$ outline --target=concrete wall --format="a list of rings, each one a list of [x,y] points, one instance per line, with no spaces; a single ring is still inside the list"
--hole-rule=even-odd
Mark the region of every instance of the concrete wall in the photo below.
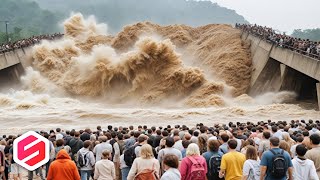
[[[25,59],[26,58],[26,54],[25,50],[21,48],[22,49],[17,49],[13,51],[8,52],[1,54],[0,55],[0,86],[4,86],[6,85],[13,84],[20,80],[20,76],[24,73],[24,68],[22,63]]]
[[[249,94],[253,96],[267,92],[276,92],[282,90],[288,90],[297,92],[300,98],[309,94],[309,92],[313,94],[317,91],[318,97],[310,96],[315,99],[319,99],[318,102],[320,108],[320,86],[318,82],[320,81],[320,61],[293,51],[276,46],[246,32],[242,32],[241,36],[242,40],[251,44],[250,48],[251,50],[253,68]]]

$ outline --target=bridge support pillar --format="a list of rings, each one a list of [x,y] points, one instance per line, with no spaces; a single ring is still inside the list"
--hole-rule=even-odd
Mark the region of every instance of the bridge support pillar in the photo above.
[[[316,83],[317,96],[318,102],[318,107],[320,111],[320,83]]]

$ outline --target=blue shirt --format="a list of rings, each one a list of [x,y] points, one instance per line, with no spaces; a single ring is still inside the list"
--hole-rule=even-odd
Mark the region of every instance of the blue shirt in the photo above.
[[[216,154],[220,155],[222,158],[223,154],[223,153],[219,151],[217,152],[210,151],[203,153],[202,157],[203,156],[206,160],[208,166],[209,165],[209,161],[212,156]]]
[[[224,144],[220,145],[219,149],[221,153],[222,152],[224,154],[228,153],[228,147],[227,143],[223,143]]]
[[[267,166],[267,168],[265,180],[285,180],[287,179],[286,176],[285,176],[281,178],[275,178],[271,176],[272,158],[273,160],[274,155],[270,150],[263,152],[262,158],[260,164],[262,166]],[[293,165],[291,159],[291,158],[288,152],[284,151],[283,154],[284,157],[288,165],[288,167],[293,167]],[[283,150],[279,148],[273,148],[272,150],[276,153],[279,153]]]

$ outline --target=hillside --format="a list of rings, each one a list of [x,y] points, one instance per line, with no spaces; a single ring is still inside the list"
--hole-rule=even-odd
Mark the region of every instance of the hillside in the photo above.
[[[150,21],[161,25],[178,24],[184,24],[194,26],[198,26],[207,24],[218,23],[228,24],[243,23],[247,22],[243,17],[239,15],[233,10],[228,9],[211,2],[206,1],[202,1],[170,0],[100,0],[90,1],[68,0],[69,1],[61,0],[34,0],[39,3],[40,7],[63,14],[64,17],[68,17],[72,11],[75,12],[80,12],[85,15],[95,15],[100,22],[106,22],[109,26],[109,30],[112,32],[119,32],[123,26],[143,21]]]

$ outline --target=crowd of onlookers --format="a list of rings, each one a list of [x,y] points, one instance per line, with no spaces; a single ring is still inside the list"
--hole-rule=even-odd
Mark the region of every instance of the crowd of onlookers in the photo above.
[[[276,33],[276,31],[271,28],[270,28],[263,26],[247,24],[236,24],[235,27],[248,32],[261,38],[267,40],[267,41],[277,45],[277,46],[289,49],[314,58],[316,59],[320,59],[320,41],[318,42],[312,41],[308,39],[303,39],[290,36],[286,35],[287,34]]]
[[[64,35],[60,33],[54,33],[56,34],[41,35],[37,36],[33,36],[29,38],[23,39],[13,42],[6,43],[4,44],[0,44],[0,54],[3,53],[11,51],[15,49],[26,47],[33,45],[40,42],[42,40],[51,40],[55,39],[60,38]]]
[[[182,126],[178,125],[162,127],[153,127],[143,126],[113,127],[109,125],[104,129],[99,125],[96,130],[87,129],[78,131],[74,130],[62,130],[58,128],[49,132],[44,131],[36,132],[50,140],[50,160],[42,167],[34,171],[28,171],[28,177],[22,175],[22,167],[15,163],[12,158],[13,150],[12,144],[17,136],[11,135],[3,135],[0,145],[0,172],[3,179],[33,179],[34,174],[42,179],[55,180],[87,180],[91,179],[106,180],[152,180],[156,179],[167,180],[216,180],[220,179],[233,180],[279,180],[312,180],[319,179],[320,173],[320,120],[302,120],[283,121],[273,122],[269,120],[256,123],[242,123],[214,124],[207,126],[201,123],[193,127]]]

